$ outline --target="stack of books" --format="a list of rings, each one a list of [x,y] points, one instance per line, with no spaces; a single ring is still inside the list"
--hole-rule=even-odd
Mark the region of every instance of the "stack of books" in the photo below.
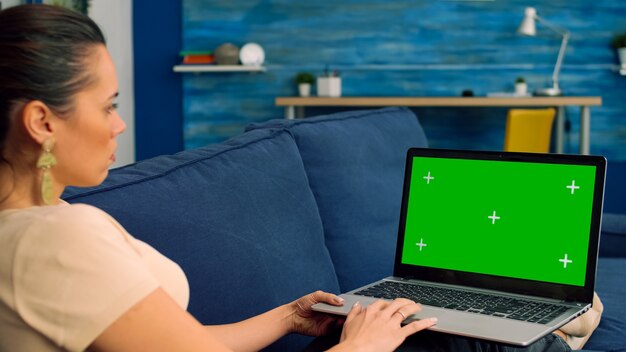
[[[212,51],[181,51],[179,55],[183,57],[182,62],[184,64],[214,64],[214,56]]]

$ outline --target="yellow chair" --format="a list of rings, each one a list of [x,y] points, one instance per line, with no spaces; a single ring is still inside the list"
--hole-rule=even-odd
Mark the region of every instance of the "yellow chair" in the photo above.
[[[556,112],[554,108],[546,109],[512,109],[508,111],[505,132],[504,151],[529,152],[549,152],[552,128]]]

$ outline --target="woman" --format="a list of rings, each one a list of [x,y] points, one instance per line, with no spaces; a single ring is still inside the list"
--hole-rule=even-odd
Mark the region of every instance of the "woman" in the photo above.
[[[103,182],[115,157],[116,138],[126,127],[114,108],[119,84],[101,31],[89,18],[71,11],[44,5],[23,5],[0,11],[0,225],[0,351],[57,351],[61,350],[132,351],[201,351],[259,350],[290,332],[319,336],[332,332],[341,320],[312,312],[311,306],[318,301],[341,306],[341,300],[335,295],[318,291],[263,314],[241,322],[218,326],[203,326],[185,311],[189,296],[187,281],[181,269],[148,245],[135,239],[106,213],[87,205],[70,205],[58,199],[66,186],[93,186]],[[399,298],[392,302],[379,301],[365,308],[355,305],[345,320],[339,337],[331,341],[334,346],[323,346],[333,351],[391,351],[398,347],[407,337],[436,323],[434,318],[401,325],[405,317],[419,311],[419,304]],[[412,349],[501,350],[500,346],[438,334],[425,333],[415,336],[407,347]],[[531,347],[532,351],[568,351],[562,331],[559,336],[552,334]]]
[[[0,11],[0,224],[0,351],[100,350],[105,351],[200,351],[259,350],[289,332],[318,335],[331,331],[338,322],[335,318],[314,313],[309,308],[316,302],[343,304],[337,296],[322,292],[316,292],[256,317],[238,323],[219,326],[203,326],[185,311],[189,297],[187,281],[180,268],[146,244],[133,238],[114,220],[102,211],[87,205],[70,205],[58,199],[66,186],[93,186],[102,182],[115,158],[116,136],[124,131],[125,125],[115,109],[118,86],[115,70],[101,31],[88,17],[61,8],[42,5],[23,5]],[[332,351],[392,351],[409,335],[434,324],[434,320],[424,320],[401,327],[402,318],[419,310],[419,306],[407,299],[390,302],[379,302],[365,309],[356,306],[345,321],[340,342]]]

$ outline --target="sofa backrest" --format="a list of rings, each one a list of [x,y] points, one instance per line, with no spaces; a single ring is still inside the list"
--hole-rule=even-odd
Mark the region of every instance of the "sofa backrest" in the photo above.
[[[602,221],[599,254],[602,257],[626,257],[626,214],[603,213]]]
[[[298,120],[276,120],[248,126],[248,130],[286,130],[293,134],[305,167],[310,185],[318,205],[324,228],[326,243],[335,266],[341,290],[345,292],[372,281],[392,274],[398,226],[406,152],[411,147],[427,147],[427,139],[416,116],[408,108],[386,108],[377,110],[350,111]]]
[[[103,185],[90,189],[68,189],[63,196],[68,202],[92,204],[111,214],[135,237],[148,243],[181,266],[188,278],[190,286],[190,312],[205,325],[235,322],[289,302],[305,294],[319,289],[337,293],[339,289],[331,259],[324,243],[323,230],[316,203],[308,184],[302,161],[292,136],[286,131],[259,130],[243,134],[224,143],[182,152],[171,156],[161,156],[111,171]],[[273,345],[269,350],[300,350],[311,339],[299,336],[290,336]]]

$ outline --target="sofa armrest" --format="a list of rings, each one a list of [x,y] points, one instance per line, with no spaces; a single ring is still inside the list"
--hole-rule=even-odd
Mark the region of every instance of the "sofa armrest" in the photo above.
[[[600,249],[600,257],[626,257],[626,214],[618,214],[607,213],[603,214],[601,230]]]

